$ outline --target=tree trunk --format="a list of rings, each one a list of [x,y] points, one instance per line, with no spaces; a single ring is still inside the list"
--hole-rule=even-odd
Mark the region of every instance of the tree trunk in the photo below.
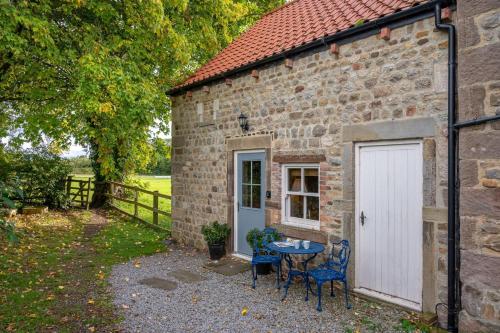
[[[89,157],[91,161],[91,165],[94,172],[95,178],[95,182],[94,191],[91,202],[90,207],[93,208],[97,208],[101,207],[107,203],[108,199],[106,195],[110,192],[110,187],[109,180],[114,180],[118,182],[123,181],[124,168],[122,163],[119,163],[119,156],[116,147],[113,151],[113,156],[115,164],[115,169],[117,169],[115,173],[115,177],[108,175],[104,176],[101,171],[102,164],[99,160],[98,145],[95,141],[92,141],[89,147]]]
[[[109,191],[109,183],[106,182],[106,178],[101,174],[101,164],[98,160],[98,147],[96,143],[91,143],[89,151],[89,157],[91,161],[91,165],[94,172],[94,177],[95,179],[93,196],[90,204],[90,208],[99,208],[105,205],[108,199],[106,195]]]
[[[90,206],[92,208],[99,208],[105,205],[108,199],[106,195],[109,191],[109,183],[101,181],[102,182],[96,181],[94,186],[94,190],[91,203]]]

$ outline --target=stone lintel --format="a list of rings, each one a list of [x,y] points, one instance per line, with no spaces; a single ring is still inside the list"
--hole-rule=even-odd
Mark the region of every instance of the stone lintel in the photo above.
[[[400,120],[396,120],[376,122],[343,126],[343,142],[369,141],[384,140],[407,139],[415,138],[432,137],[436,135],[436,127],[435,120],[431,117],[422,117],[424,118],[419,118]]]
[[[302,228],[281,224],[275,224],[271,226],[274,227],[280,232],[283,233],[286,237],[290,237],[300,239],[305,239],[324,244],[327,244],[328,238],[327,234],[323,231]]]
[[[324,154],[310,155],[285,154],[279,154],[273,156],[273,162],[282,163],[317,163],[326,161],[326,158]]]
[[[248,136],[233,138],[228,138],[226,141],[226,151],[247,150],[254,149],[258,149],[271,148],[272,140],[271,135],[256,135],[252,136]]]

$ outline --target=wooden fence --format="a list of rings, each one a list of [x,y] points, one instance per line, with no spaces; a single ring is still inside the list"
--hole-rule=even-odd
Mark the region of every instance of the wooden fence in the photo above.
[[[130,217],[149,226],[162,231],[171,231],[158,225],[159,215],[162,215],[171,218],[171,213],[159,209],[159,199],[162,198],[171,200],[171,196],[159,193],[158,191],[151,191],[140,188],[136,186],[131,186],[116,182],[110,182],[110,192],[107,196],[110,198],[109,203],[113,208]],[[139,217],[139,207],[152,211],[153,217],[152,223]],[[149,206],[143,203],[139,202],[139,193],[143,193],[152,196],[153,200],[153,206]],[[115,205],[113,200],[117,200],[123,202],[133,205],[133,214],[130,213]],[[127,190],[132,193],[132,200],[123,195]]]
[[[91,199],[92,199],[90,194],[93,189],[94,183],[91,177],[85,180],[81,179],[73,179],[70,175],[66,182],[66,192],[69,197],[71,206],[74,207],[89,209]]]
[[[170,232],[170,229],[159,225],[159,214],[171,218],[171,213],[163,210],[159,209],[159,198],[171,200],[171,196],[159,193],[158,191],[149,191],[136,186],[132,186],[116,182],[109,182],[108,204],[114,209],[134,219],[134,221],[140,222],[157,230]],[[89,209],[91,199],[91,193],[95,186],[95,182],[90,178],[83,180],[73,179],[69,177],[66,184],[66,190],[70,197],[72,206],[80,208]],[[153,219],[152,223],[144,219],[139,216],[139,208],[143,208],[147,210],[152,211]],[[153,200],[152,206],[149,206],[139,201],[139,193],[143,193],[152,196]],[[115,204],[115,200],[133,205],[133,213],[128,212]],[[77,190],[76,192],[71,190]]]

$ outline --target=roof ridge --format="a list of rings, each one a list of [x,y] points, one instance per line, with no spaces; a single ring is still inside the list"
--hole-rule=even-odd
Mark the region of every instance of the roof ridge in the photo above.
[[[359,20],[372,21],[399,12],[432,0],[292,0],[262,16],[259,20],[181,83],[172,90],[179,90],[188,86],[210,79],[252,64],[275,55],[291,50],[316,40],[324,38],[354,27]]]

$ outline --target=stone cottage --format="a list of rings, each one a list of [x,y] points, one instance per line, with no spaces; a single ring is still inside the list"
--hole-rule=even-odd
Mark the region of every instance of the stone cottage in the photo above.
[[[349,277],[353,292],[422,312],[438,312],[440,323],[451,331],[500,331],[500,121],[500,3],[496,0],[447,1],[397,0],[294,0],[266,15],[246,32],[184,82],[169,92],[173,104],[172,115],[173,169],[172,182],[173,236],[182,242],[204,249],[201,226],[215,220],[229,224],[233,230],[227,251],[246,259],[252,253],[244,238],[250,229],[273,225],[290,238],[307,239],[326,244],[339,239],[349,239],[352,250]]]

